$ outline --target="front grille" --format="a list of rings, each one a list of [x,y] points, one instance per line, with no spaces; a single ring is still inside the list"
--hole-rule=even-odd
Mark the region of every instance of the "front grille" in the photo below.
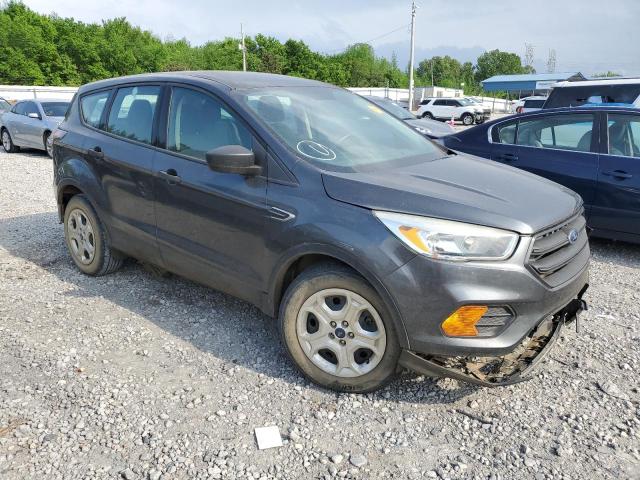
[[[580,214],[536,236],[534,241],[529,259],[529,265],[538,276],[551,287],[556,287],[568,281],[581,272],[588,261],[590,255],[586,227],[586,219]],[[577,233],[577,237],[571,242],[569,236],[574,229]]]

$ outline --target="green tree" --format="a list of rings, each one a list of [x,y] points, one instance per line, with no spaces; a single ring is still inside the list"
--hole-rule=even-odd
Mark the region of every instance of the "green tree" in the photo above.
[[[531,71],[522,66],[521,58],[515,53],[504,52],[496,49],[482,54],[477,60],[475,76],[477,81],[480,82],[495,75],[514,74],[522,74]]]

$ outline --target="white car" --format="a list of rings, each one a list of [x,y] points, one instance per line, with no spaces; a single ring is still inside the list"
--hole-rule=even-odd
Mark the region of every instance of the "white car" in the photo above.
[[[531,96],[520,99],[517,103],[516,106],[516,113],[523,113],[542,109],[547,99],[547,96]]]
[[[420,118],[447,120],[453,119],[461,121],[465,125],[472,125],[476,122],[481,123],[484,118],[484,114],[483,109],[464,99],[458,98],[429,98],[421,101],[416,115]]]

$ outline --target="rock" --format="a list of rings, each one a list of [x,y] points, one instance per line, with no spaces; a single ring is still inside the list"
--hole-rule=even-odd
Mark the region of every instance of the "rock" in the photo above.
[[[334,464],[339,465],[344,460],[344,456],[341,454],[335,454],[331,456],[330,459]]]
[[[132,480],[136,478],[136,476],[133,471],[129,468],[127,468],[127,469],[119,473],[124,480]]]
[[[367,463],[367,459],[364,455],[360,454],[354,454],[356,455],[351,454],[349,459],[350,463],[355,466],[359,468],[363,466]]]

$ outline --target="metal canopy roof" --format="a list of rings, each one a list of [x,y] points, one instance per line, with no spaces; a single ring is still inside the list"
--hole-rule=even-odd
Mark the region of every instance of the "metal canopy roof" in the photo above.
[[[485,91],[524,91],[549,90],[553,84],[559,81],[578,81],[587,79],[579,72],[565,72],[563,73],[527,74],[505,75],[499,75],[491,77],[481,82],[482,86]]]

